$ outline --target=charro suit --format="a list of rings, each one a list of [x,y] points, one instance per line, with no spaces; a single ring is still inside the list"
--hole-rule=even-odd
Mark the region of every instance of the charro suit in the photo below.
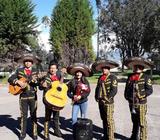
[[[147,122],[146,118],[147,108],[147,97],[152,94],[153,90],[152,88],[152,84],[151,80],[146,74],[142,73],[133,73],[128,76],[128,79],[126,83],[125,91],[124,95],[126,100],[128,100],[129,104],[130,111],[131,113],[131,117],[133,125],[131,140],[138,140],[138,139],[139,127],[140,129],[140,140],[147,140]],[[137,77],[139,78],[134,78]]]
[[[37,108],[37,89],[38,81],[32,79],[32,76],[36,74],[37,73],[36,69],[33,69],[32,67],[31,73],[28,75],[25,69],[26,68],[19,68],[10,78],[9,76],[8,82],[11,84],[15,85],[16,80],[18,80],[23,77],[24,78],[28,79],[27,80],[28,85],[27,86],[20,95],[19,102],[20,106],[21,118],[21,137],[25,137],[26,135],[27,119],[28,109],[29,107],[31,119],[32,120],[33,132],[33,137],[37,137],[37,118],[36,114]]]
[[[106,76],[104,75],[100,76],[99,80],[98,81],[95,93],[95,97],[96,101],[98,101],[100,113],[101,118],[103,122],[104,136],[103,138],[109,140],[114,140],[114,121],[113,117],[114,109],[114,96],[116,95],[117,91],[117,77],[115,75],[111,74],[110,74]],[[103,78],[104,77],[106,78]]]

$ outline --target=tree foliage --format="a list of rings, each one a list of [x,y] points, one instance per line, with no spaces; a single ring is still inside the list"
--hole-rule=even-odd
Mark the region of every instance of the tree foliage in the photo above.
[[[53,11],[51,19],[50,40],[51,43],[53,47],[54,53],[54,54],[59,62],[60,61],[65,64],[68,65],[75,62],[79,62],[88,63],[92,61],[94,57],[92,45],[91,40],[94,30],[94,22],[92,18],[92,9],[88,0],[62,0],[57,2],[57,4]]]
[[[152,50],[155,49],[159,48],[160,44],[160,30],[159,25],[160,19],[159,21],[160,15],[160,9],[159,11],[160,3],[156,0],[107,0],[109,1],[104,0],[101,9],[101,31],[106,38],[110,32],[114,32],[116,35],[116,46],[119,50],[120,48],[121,55],[123,59],[134,56],[143,56],[146,52],[151,53]]]
[[[35,28],[36,28],[37,19],[33,12],[35,5],[34,6],[30,0],[0,0],[0,54],[2,57],[8,55],[8,54],[13,55],[15,52],[15,55],[18,51],[22,51],[26,49],[26,46],[28,46],[33,43],[31,41],[35,36],[36,32]]]

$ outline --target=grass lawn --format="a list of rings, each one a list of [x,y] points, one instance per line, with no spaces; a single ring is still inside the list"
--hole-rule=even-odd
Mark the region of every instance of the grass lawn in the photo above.
[[[8,76],[4,76],[6,77],[0,77],[0,84],[7,84],[8,82]]]
[[[98,74],[95,74],[91,77],[87,77],[88,81],[92,84],[96,84],[99,76],[102,74],[100,73],[96,73]],[[160,75],[154,74],[152,77],[153,84],[157,84],[160,85]],[[127,71],[127,72],[120,73],[116,73],[116,75],[122,78],[125,77],[125,79],[130,72],[131,74],[131,71]],[[3,78],[0,78],[0,84],[7,84],[8,76],[7,76]],[[67,78],[70,79],[72,79],[74,77],[70,75],[69,74]],[[121,79],[118,80],[121,81]]]
[[[93,84],[97,83],[98,79],[100,75],[99,73],[99,75],[97,74],[96,74],[91,77],[86,78],[88,79],[89,83],[93,83]]]
[[[153,75],[152,78],[153,84],[157,84],[160,85],[160,75]]]
[[[124,81],[124,79],[126,79],[129,73],[133,72],[131,71],[126,71],[128,72],[116,73],[116,74],[118,77],[119,82]],[[89,80],[89,82],[94,84],[97,83],[98,77],[100,76],[100,72],[99,74],[95,74],[91,77],[86,78]],[[160,85],[160,75],[154,74],[152,77],[153,84],[157,84]]]

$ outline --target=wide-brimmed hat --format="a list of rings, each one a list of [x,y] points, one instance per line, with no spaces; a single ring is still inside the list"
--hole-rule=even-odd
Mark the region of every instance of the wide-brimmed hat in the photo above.
[[[41,59],[37,56],[32,55],[34,54],[24,54],[22,55],[21,55],[15,58],[15,61],[19,63],[23,63],[28,60],[34,62],[32,63],[36,63],[41,62]]]
[[[142,66],[147,69],[148,68],[150,68],[154,66],[153,64],[154,63],[150,61],[141,57],[133,57],[131,58],[130,58],[124,61],[124,65],[130,68],[132,68],[136,65],[138,65]]]
[[[102,71],[102,68],[106,67],[111,68],[109,69],[115,68],[119,66],[119,64],[111,60],[99,60],[95,62],[92,64],[92,70],[95,71]]]
[[[76,75],[74,74],[78,71],[81,71],[84,75],[84,76],[88,77],[91,76],[91,71],[87,65],[80,63],[76,63],[72,65],[71,64],[68,68],[67,66],[67,72],[72,75]]]

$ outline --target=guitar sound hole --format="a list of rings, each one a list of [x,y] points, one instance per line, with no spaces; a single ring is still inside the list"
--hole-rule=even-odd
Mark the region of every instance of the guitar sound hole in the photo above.
[[[61,87],[57,87],[57,90],[60,91],[63,89]]]

